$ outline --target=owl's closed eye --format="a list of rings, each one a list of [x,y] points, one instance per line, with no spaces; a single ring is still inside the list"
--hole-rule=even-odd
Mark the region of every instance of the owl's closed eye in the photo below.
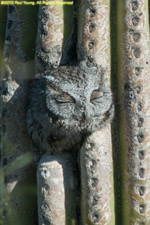
[[[94,90],[91,95],[90,102],[94,104],[96,101],[100,100],[101,97],[103,97],[103,93],[104,94],[102,90],[100,90],[100,87],[98,90]]]
[[[56,98],[56,102],[61,103],[59,104],[63,103],[61,104],[70,103],[75,103],[75,101],[72,97],[65,93],[61,94],[63,95],[58,95]]]

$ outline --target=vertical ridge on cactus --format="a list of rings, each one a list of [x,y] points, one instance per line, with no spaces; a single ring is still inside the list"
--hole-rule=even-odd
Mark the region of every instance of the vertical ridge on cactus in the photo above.
[[[82,224],[115,224],[114,205],[113,173],[111,153],[112,148],[111,143],[111,134],[110,127],[108,126],[99,132],[93,134],[85,141],[84,145],[81,150],[81,154],[80,158],[81,164],[81,210]],[[101,67],[105,70],[104,75],[105,83],[109,83],[107,84],[110,85],[110,32],[109,16],[110,10],[110,1],[83,1],[85,0],[79,2],[78,9],[78,35],[77,50],[78,60],[85,63],[88,66],[96,66]],[[97,184],[92,187],[92,179],[93,181],[96,176]],[[101,160],[103,153],[106,157],[103,163]],[[88,163],[88,158],[91,158],[91,166]],[[93,170],[93,174],[89,172],[91,167]],[[97,140],[104,140],[103,144]],[[99,191],[95,194],[94,188]],[[97,143],[100,143],[98,148]],[[95,197],[97,199],[94,201]],[[107,152],[107,155],[104,153]],[[94,165],[92,165],[93,161]]]
[[[120,85],[118,95],[120,96],[121,106],[121,111],[119,119],[120,127],[119,131],[120,139],[120,150],[121,176],[121,188],[122,210],[122,224],[128,225],[129,224],[150,224],[150,207],[149,203],[150,199],[149,184],[150,175],[149,160],[150,130],[149,131],[150,121],[150,104],[149,97],[150,93],[149,76],[150,67],[149,41],[148,8],[148,1],[144,0],[138,1],[131,1],[127,0],[123,2],[118,1],[117,22],[118,33],[117,40],[118,64],[119,62],[118,71],[118,85]]]

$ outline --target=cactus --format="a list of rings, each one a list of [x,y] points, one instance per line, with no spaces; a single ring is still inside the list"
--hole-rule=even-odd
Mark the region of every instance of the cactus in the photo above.
[[[112,149],[111,142],[111,131],[108,125],[107,128],[103,129],[99,132],[92,135],[86,141],[83,146],[81,150],[81,210],[82,224],[114,224],[115,222],[114,210],[113,181]],[[79,1],[78,8],[78,36],[77,49],[78,59],[82,61],[86,61],[88,66],[95,64],[99,66],[103,66],[106,70],[106,74],[105,76],[106,82],[110,83],[110,25],[109,21],[110,5],[110,1],[96,1],[85,0]],[[96,179],[97,185],[93,186],[93,180]],[[92,159],[91,160],[91,165],[88,165],[88,158]],[[97,190],[96,196],[92,196],[95,190]],[[101,140],[105,140],[104,142]]]
[[[150,225],[150,173],[149,162],[150,154],[149,150],[150,140],[150,102],[149,98],[150,86],[149,78],[150,64],[150,57],[149,16],[148,11],[150,4],[148,0],[111,0],[78,0],[72,5],[36,5],[32,6],[18,5],[0,6],[0,58],[1,94],[0,102],[1,112],[1,163],[0,172],[1,198],[0,224],[16,224],[20,225],[27,224],[37,224],[37,218],[42,221],[41,215],[44,211],[39,209],[39,216],[35,215],[36,209],[36,180],[35,176],[38,160],[28,153],[33,151],[34,147],[26,133],[25,122],[19,123],[25,115],[26,102],[20,102],[19,99],[24,98],[28,93],[26,86],[21,84],[23,80],[27,81],[33,78],[35,74],[51,68],[66,64],[75,64],[79,61],[86,61],[88,65],[95,64],[106,68],[106,81],[112,86],[116,108],[112,129],[108,126],[100,131],[93,134],[85,141],[82,147],[80,156],[81,166],[81,193],[81,219],[80,224],[85,225],[139,225]],[[66,155],[59,162],[59,156],[53,163],[47,162],[47,158],[42,158],[39,164],[37,173],[38,177],[38,201],[53,204],[56,196],[43,198],[40,190],[44,190],[44,185],[52,185],[40,173],[44,165],[51,171],[54,163],[56,168],[58,167],[58,173],[52,175],[59,179],[59,188],[62,192],[62,200],[56,204],[58,211],[51,212],[51,217],[58,214],[61,208],[62,218],[54,218],[54,224],[79,224],[80,215],[75,215],[75,210],[73,204],[78,204],[78,194],[71,193],[69,187],[64,187],[64,180],[59,178],[63,166],[67,172]],[[97,198],[95,197],[96,205],[91,202],[93,191],[91,183],[95,176],[97,180]],[[67,209],[62,202],[66,191],[71,194],[72,198],[68,198]],[[89,166],[86,161],[87,157],[91,157],[91,163],[98,159],[98,164],[90,164],[93,171],[89,173]],[[70,172],[68,176],[72,178],[73,166]],[[22,161],[21,165],[17,163],[18,159]],[[77,55],[74,51],[77,47]],[[71,53],[71,59],[67,56]],[[16,109],[12,108],[15,103]],[[15,92],[16,97],[12,98]],[[92,147],[92,154],[89,152]]]
[[[117,22],[116,27],[117,31],[117,43],[116,47],[117,53],[117,63],[118,90],[117,94],[119,111],[118,115],[119,121],[119,136],[120,146],[119,159],[121,175],[121,211],[122,217],[121,224],[150,224],[149,209],[149,200],[150,196],[149,187],[149,180],[150,176],[149,167],[149,142],[150,138],[149,127],[150,108],[149,95],[149,73],[150,69],[149,62],[149,35],[148,12],[148,1],[130,1],[128,0],[123,2],[119,1],[117,3]]]

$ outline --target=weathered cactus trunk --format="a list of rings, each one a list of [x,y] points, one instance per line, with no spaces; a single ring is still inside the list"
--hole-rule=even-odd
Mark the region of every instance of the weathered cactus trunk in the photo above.
[[[149,203],[150,199],[149,185],[150,175],[149,147],[150,143],[150,102],[149,98],[150,92],[150,81],[149,76],[150,68],[149,39],[148,8],[148,1],[144,0],[138,1],[131,1],[127,0],[125,1],[117,1],[117,24],[116,28],[117,34],[117,65],[118,87],[118,94],[117,98],[120,104],[117,109],[118,113],[119,135],[120,146],[119,153],[119,159],[121,174],[120,172],[121,178],[121,218],[120,223],[125,225],[132,224],[150,224],[150,207]]]
[[[38,165],[37,177],[38,183],[37,181],[38,191],[38,210],[39,224],[47,224],[47,223],[56,225],[60,224],[65,225],[73,225],[73,221],[76,221],[76,223],[79,223],[78,210],[79,212],[79,202],[78,179],[78,173],[75,173],[76,169],[76,163],[74,157],[70,154],[64,154],[55,156],[47,154],[45,154],[40,161]]]

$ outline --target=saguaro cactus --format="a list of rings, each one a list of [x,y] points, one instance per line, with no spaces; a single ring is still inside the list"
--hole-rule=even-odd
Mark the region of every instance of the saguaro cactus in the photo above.
[[[0,5],[0,59],[1,87],[0,91],[1,125],[2,130],[1,139],[1,166],[0,171],[1,175],[0,184],[2,188],[0,199],[2,199],[0,214],[2,214],[0,224],[7,225],[16,224],[20,225],[27,224],[42,224],[51,223],[59,225],[65,224],[100,225],[150,225],[150,219],[150,154],[149,150],[150,140],[150,80],[149,76],[150,68],[150,46],[148,8],[149,0],[113,0],[111,5],[110,0],[78,0],[72,5],[41,5],[37,6],[13,5],[7,6],[7,14],[5,6]],[[79,179],[74,172],[75,168],[73,164],[74,159],[72,155],[54,156],[44,155],[40,162],[37,156],[37,150],[27,134],[26,123],[26,110],[29,78],[34,78],[36,73],[40,73],[48,69],[55,68],[62,65],[77,64],[77,60],[82,65],[103,67],[105,76],[105,82],[110,85],[110,74],[112,74],[112,80],[116,109],[114,122],[115,132],[109,125],[85,139],[80,152],[81,192],[80,200],[81,204],[79,213],[79,190],[77,186],[77,193],[73,192],[75,183]],[[22,159],[21,155],[29,151],[33,153],[29,157],[22,163],[23,169],[17,169],[22,166],[12,166]],[[39,215],[35,215],[36,207],[36,181],[35,177],[37,166],[38,186]],[[31,163],[32,155],[33,159],[31,166],[24,166],[26,160]],[[55,188],[60,195],[60,203],[54,190]],[[113,174],[113,158],[115,170]],[[114,183],[117,184],[114,193]],[[70,187],[70,180],[74,182]],[[53,206],[51,212],[49,205]],[[9,207],[10,201],[13,207]],[[113,142],[111,144],[111,133]],[[48,179],[51,173],[51,180]],[[112,155],[112,145],[114,153]],[[72,167],[68,162],[72,162]]]

